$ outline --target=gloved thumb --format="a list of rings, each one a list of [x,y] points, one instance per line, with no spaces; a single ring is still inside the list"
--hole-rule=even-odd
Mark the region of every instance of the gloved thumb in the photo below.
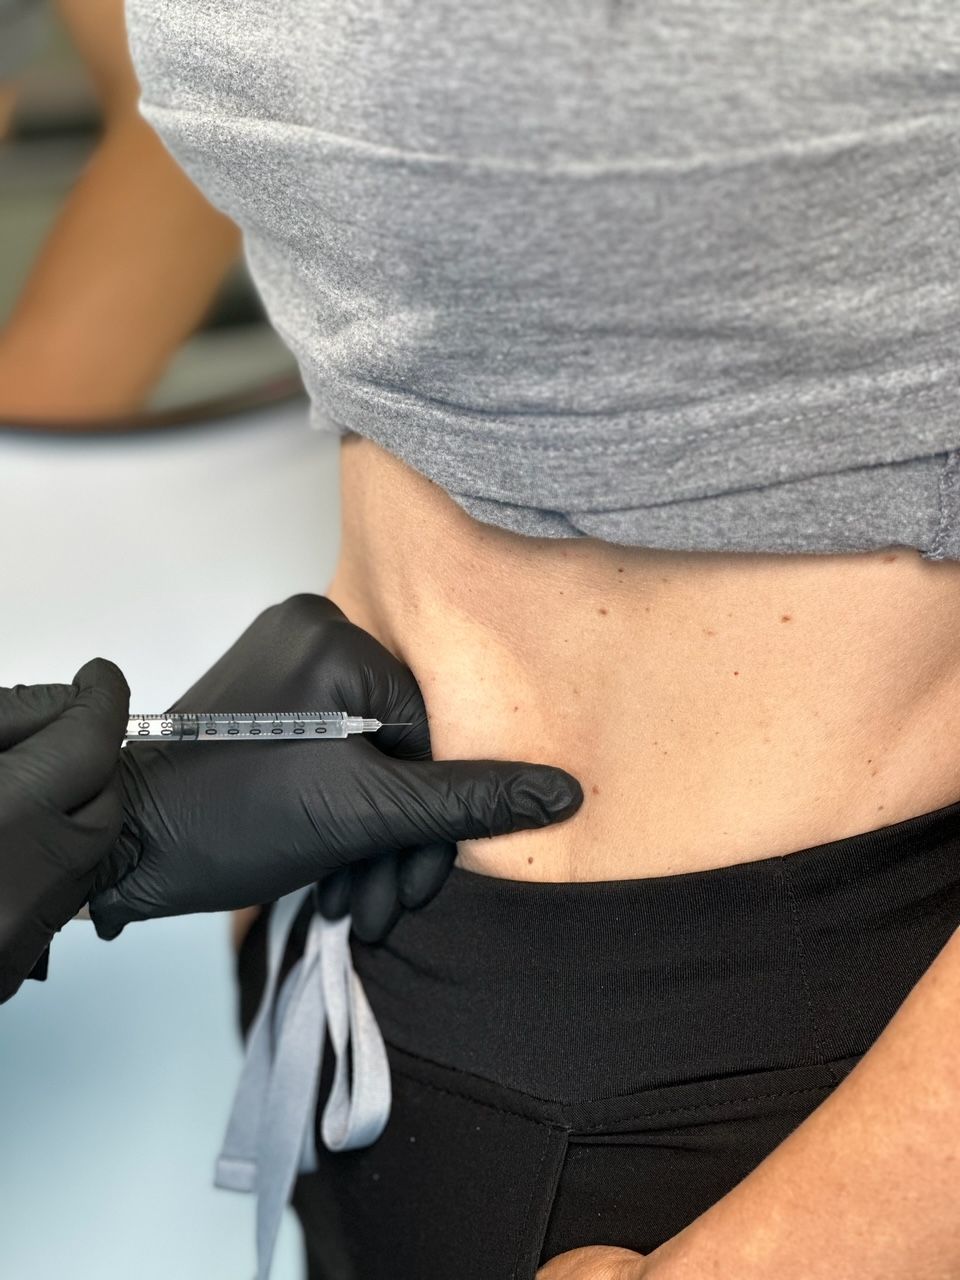
[[[543,827],[570,817],[582,805],[583,793],[577,778],[554,766],[486,760],[444,761],[395,762],[388,779],[378,781],[379,802],[389,799],[391,845],[395,848],[410,848],[436,841],[448,842],[499,835],[519,830]]]
[[[71,685],[57,683],[53,684],[24,685],[19,684],[11,688],[0,688],[0,750],[4,750],[26,739],[57,719],[76,699],[76,689]]]
[[[127,718],[129,690],[121,672],[112,662],[98,658],[85,664],[75,676],[70,701],[61,713],[30,736],[5,751],[3,757],[4,773],[30,794],[44,799],[66,813],[87,802],[103,789],[117,763]]]

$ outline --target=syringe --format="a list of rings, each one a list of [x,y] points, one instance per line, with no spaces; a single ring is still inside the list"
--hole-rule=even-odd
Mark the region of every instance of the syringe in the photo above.
[[[135,715],[128,719],[125,741],[158,742],[240,741],[341,739],[355,733],[375,732],[386,724],[408,724],[412,722],[382,722],[376,719],[359,717],[336,711],[311,711],[307,712],[271,712],[201,713],[169,712],[161,714]]]

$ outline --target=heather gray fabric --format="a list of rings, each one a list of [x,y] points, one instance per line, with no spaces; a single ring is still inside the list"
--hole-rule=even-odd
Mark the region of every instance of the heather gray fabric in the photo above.
[[[44,0],[0,0],[0,82],[16,77],[22,70],[39,45],[47,16]]]
[[[478,519],[534,536],[593,536],[629,545],[698,550],[841,552],[905,543],[930,558],[960,558],[960,425],[957,372],[960,284],[960,9],[955,0],[609,0],[128,0],[128,22],[145,115],[205,193],[244,228],[247,258],[276,328],[299,359],[318,427],[367,435],[432,479]]]

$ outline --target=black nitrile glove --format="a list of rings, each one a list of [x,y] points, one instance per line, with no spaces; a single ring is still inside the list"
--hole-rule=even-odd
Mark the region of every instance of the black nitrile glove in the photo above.
[[[129,691],[119,668],[102,659],[94,659],[79,670],[72,685],[50,684],[0,689],[0,1002],[9,998],[42,960],[52,937],[87,901],[97,867],[114,845],[122,824],[117,768],[127,718]]]
[[[124,826],[115,850],[100,871],[89,911],[100,936],[112,939],[129,921],[192,912],[234,909],[267,903],[343,868],[376,858],[377,870],[355,896],[355,931],[365,939],[383,935],[399,913],[399,902],[421,902],[449,870],[454,841],[544,826],[572,814],[583,800],[579,783],[554,767],[495,761],[432,761],[424,704],[412,673],[367,632],[351,623],[337,606],[323,596],[299,595],[262,613],[231,648],[171,709],[196,712],[330,710],[412,724],[334,741],[129,744],[122,754],[120,773],[124,796]]]

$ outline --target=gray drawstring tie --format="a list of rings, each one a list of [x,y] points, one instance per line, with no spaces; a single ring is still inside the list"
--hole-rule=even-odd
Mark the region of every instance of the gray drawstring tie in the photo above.
[[[370,1145],[380,1136],[389,1117],[391,1102],[389,1066],[383,1039],[353,966],[349,946],[350,917],[330,923],[316,912],[310,922],[304,953],[289,972],[275,1000],[279,971],[292,925],[312,889],[308,886],[275,902],[269,923],[267,980],[261,1002],[247,1039],[245,1059],[216,1169],[216,1187],[257,1193],[257,1280],[268,1279],[279,1226],[298,1172],[314,1172],[317,1161],[314,1126],[326,1029],[335,1053],[334,1080],[322,1115],[321,1136],[327,1150],[342,1151]]]

